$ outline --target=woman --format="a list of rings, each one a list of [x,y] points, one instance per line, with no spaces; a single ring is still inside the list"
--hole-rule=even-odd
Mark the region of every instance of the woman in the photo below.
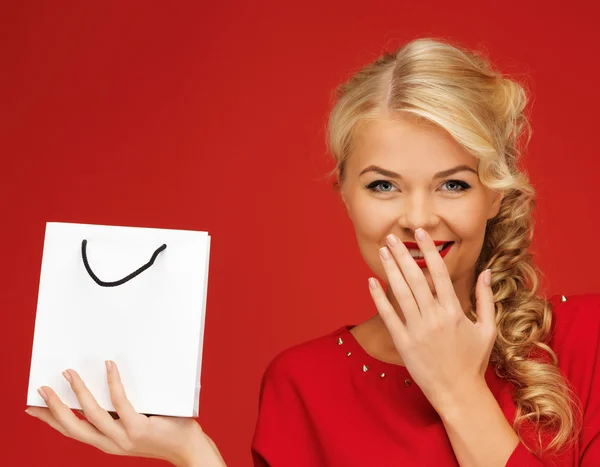
[[[343,326],[331,333],[281,352],[269,365],[262,381],[259,414],[252,446],[256,466],[370,466],[427,465],[445,466],[600,465],[600,293],[547,299],[537,295],[539,273],[528,250],[533,232],[534,190],[516,164],[524,145],[518,144],[530,128],[524,111],[527,100],[523,87],[494,70],[482,56],[444,41],[417,39],[367,65],[341,87],[329,124],[329,140],[339,192],[354,226],[360,251],[372,271],[385,285],[370,277],[370,289],[378,314],[357,326]],[[138,415],[127,401],[114,364],[107,375],[119,421],[97,406],[75,371],[66,372],[90,422],[80,420],[45,386],[48,408],[30,408],[31,413],[65,434],[113,453],[161,458],[182,466],[225,465],[217,449],[194,421]]]

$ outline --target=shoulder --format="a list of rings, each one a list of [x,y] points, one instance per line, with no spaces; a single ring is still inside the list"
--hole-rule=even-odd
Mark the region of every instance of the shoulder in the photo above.
[[[552,339],[554,350],[561,350],[562,347],[577,346],[584,344],[596,343],[600,338],[600,293],[584,293],[586,294],[566,295],[554,295],[549,300],[552,305],[553,311],[553,326]]]
[[[578,314],[588,314],[590,317],[597,316],[600,311],[600,293],[584,293],[582,294],[563,295],[557,294],[552,296],[549,300],[552,304],[554,309],[559,312],[569,314],[577,313]]]
[[[279,352],[269,363],[263,375],[263,385],[267,382],[275,380],[300,381],[306,377],[311,379],[326,371],[331,368],[330,363],[334,357],[336,350],[336,342],[338,338],[344,331],[347,327],[343,326],[328,333],[291,346]]]
[[[560,369],[574,385],[582,397],[586,394],[594,384],[593,379],[599,377],[595,369],[600,363],[598,356],[600,349],[600,294],[594,293],[575,295],[557,295],[550,298],[553,309],[553,319],[550,346],[556,354]]]
[[[282,350],[269,362],[263,376],[260,389],[257,420],[252,443],[252,454],[256,465],[290,465],[290,452],[293,452],[293,464],[305,466],[323,465],[324,460],[319,449],[321,445],[316,433],[320,422],[315,420],[316,416],[328,417],[332,397],[334,374],[339,365],[334,365],[334,355],[340,356],[341,348],[337,344],[339,338],[346,326],[326,334],[310,339]]]

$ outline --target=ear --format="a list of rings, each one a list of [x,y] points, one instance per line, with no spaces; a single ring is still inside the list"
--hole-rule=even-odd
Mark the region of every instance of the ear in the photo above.
[[[496,192],[492,192],[492,203],[490,207],[490,215],[487,219],[491,219],[497,216],[499,212],[501,205],[502,200],[504,197],[504,193],[503,191],[500,191]]]
[[[336,178],[336,181],[338,189],[341,199],[345,206],[348,211],[348,206],[346,201],[344,188],[341,182],[340,175],[340,170],[338,169],[335,174]]]

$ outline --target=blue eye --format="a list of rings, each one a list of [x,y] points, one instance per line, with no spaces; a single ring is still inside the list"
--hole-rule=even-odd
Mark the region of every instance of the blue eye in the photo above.
[[[366,186],[366,188],[373,192],[380,193],[384,193],[391,192],[388,190],[377,190],[376,187],[385,184],[393,188],[393,184],[386,180],[377,180],[373,182]]]
[[[460,192],[468,190],[468,189],[472,187],[467,183],[459,180],[449,180],[445,182],[444,181],[444,185],[450,184],[454,184],[454,185],[459,187],[461,189],[457,189],[443,190],[445,191],[456,192]]]

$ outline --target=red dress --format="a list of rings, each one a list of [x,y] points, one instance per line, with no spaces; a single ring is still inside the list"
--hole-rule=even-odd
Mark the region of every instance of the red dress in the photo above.
[[[332,333],[289,348],[276,356],[266,370],[261,385],[258,420],[252,443],[252,455],[255,467],[346,467],[459,466],[440,418],[420,389],[411,379],[406,367],[380,361],[368,355],[349,331],[353,326],[343,326]],[[582,433],[576,445],[555,458],[539,460],[520,442],[511,455],[506,467],[550,465],[592,467],[600,467],[600,294],[571,295],[563,303],[558,295],[550,299],[554,306],[553,335],[551,346],[558,355],[560,367],[575,389],[584,407],[584,420]],[[485,376],[488,385],[511,425],[516,408],[511,399],[511,385],[499,379],[490,365]],[[534,439],[535,432],[523,432],[526,440]]]

